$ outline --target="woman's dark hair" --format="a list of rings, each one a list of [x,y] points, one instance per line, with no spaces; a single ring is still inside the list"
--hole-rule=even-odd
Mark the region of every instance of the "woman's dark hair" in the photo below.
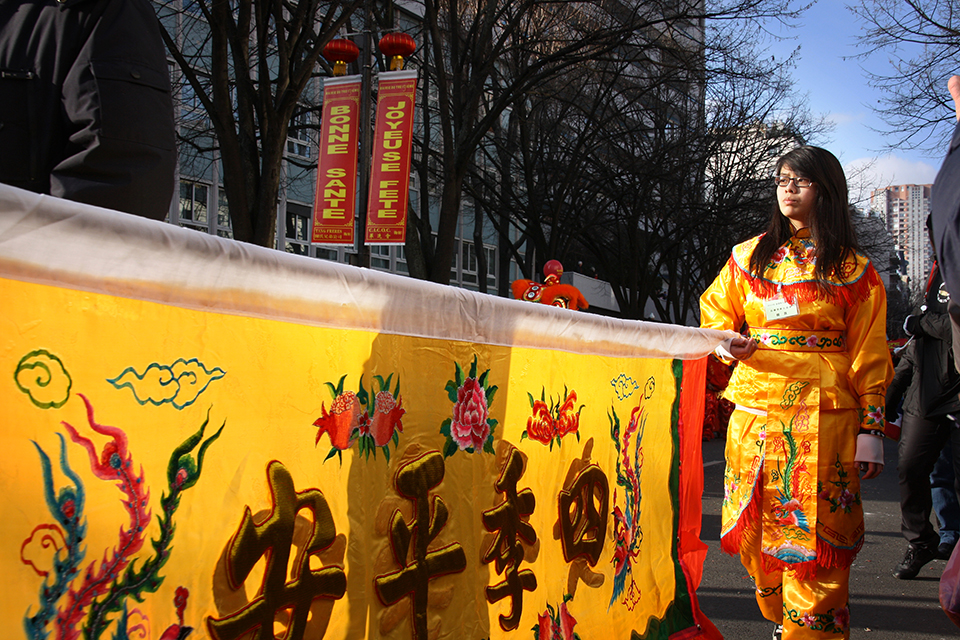
[[[775,173],[779,174],[784,165],[789,167],[796,175],[810,179],[816,185],[817,197],[809,222],[816,258],[815,277],[822,283],[832,276],[842,278],[840,266],[859,246],[851,220],[848,199],[848,189],[842,166],[833,154],[822,148],[810,146],[801,146],[781,156],[776,165]],[[783,215],[775,197],[772,215],[765,233],[760,239],[751,256],[749,266],[750,272],[759,278],[780,247],[793,235],[790,220]]]

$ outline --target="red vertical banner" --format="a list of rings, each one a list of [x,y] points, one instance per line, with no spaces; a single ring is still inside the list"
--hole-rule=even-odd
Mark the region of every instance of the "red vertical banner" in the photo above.
[[[365,244],[402,244],[405,240],[415,98],[417,75],[416,70],[379,73],[378,99],[366,223]]]
[[[357,182],[357,161],[359,140],[361,83],[360,75],[325,79],[318,167],[313,221],[312,244],[340,244],[353,245],[355,238],[354,225]]]

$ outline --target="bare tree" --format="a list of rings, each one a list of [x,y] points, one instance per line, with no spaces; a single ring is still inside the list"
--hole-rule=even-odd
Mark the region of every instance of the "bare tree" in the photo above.
[[[649,301],[660,319],[682,323],[696,312],[698,297],[728,257],[731,245],[758,232],[770,215],[772,189],[769,179],[775,159],[799,139],[814,137],[825,129],[823,122],[811,120],[803,102],[791,100],[790,61],[774,61],[758,53],[758,18],[712,22],[704,40],[698,22],[665,22],[648,31],[641,45],[573,66],[514,101],[503,118],[495,121],[480,151],[470,196],[484,205],[501,237],[501,269],[511,254],[528,277],[536,277],[544,261],[555,258],[569,265],[582,261],[599,269],[599,275],[612,284],[623,316],[641,318]],[[780,12],[778,20],[796,16]]]
[[[455,0],[424,0],[425,50],[423,68],[433,95],[424,107],[431,111],[425,117],[434,128],[426,133],[437,150],[435,174],[421,168],[421,176],[438,180],[436,186],[441,195],[436,227],[422,210],[411,223],[415,233],[408,235],[407,256],[422,256],[422,267],[410,264],[412,274],[446,283],[455,246],[456,234],[466,177],[477,160],[478,151],[487,141],[507,109],[514,109],[551,80],[578,64],[596,64],[604,59],[626,54],[639,57],[646,53],[649,65],[671,64],[664,55],[666,38],[682,37],[688,25],[700,25],[706,20],[743,20],[786,19],[796,14],[790,3],[761,0],[657,0],[629,3],[595,0],[559,3],[545,0],[485,0],[467,5]]]
[[[860,0],[847,7],[865,23],[866,29],[860,40],[863,59],[881,51],[890,61],[892,66],[889,72],[869,73],[870,84],[884,92],[876,111],[891,129],[887,133],[890,148],[911,148],[934,151],[939,155],[953,127],[955,113],[949,101],[946,85],[948,78],[958,70],[957,52],[960,48],[960,3],[956,0]]]
[[[169,52],[176,63],[193,100],[205,111],[211,128],[202,127],[187,133],[188,141],[201,150],[219,149],[223,182],[236,239],[269,247],[275,242],[276,214],[282,163],[291,119],[298,113],[302,93],[317,69],[325,64],[320,58],[323,48],[364,0],[286,2],[282,0],[168,0],[158,3],[161,32]]]

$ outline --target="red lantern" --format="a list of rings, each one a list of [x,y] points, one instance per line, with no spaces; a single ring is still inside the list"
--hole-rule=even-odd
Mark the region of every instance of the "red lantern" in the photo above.
[[[346,72],[346,65],[356,60],[359,55],[359,47],[349,39],[332,39],[323,49],[322,54],[326,60],[334,65],[333,76],[343,76]]]
[[[401,70],[403,67],[403,59],[413,53],[416,48],[416,44],[414,40],[410,35],[404,33],[395,32],[388,33],[382,37],[379,43],[380,51],[385,55],[391,57],[390,68],[391,71]]]

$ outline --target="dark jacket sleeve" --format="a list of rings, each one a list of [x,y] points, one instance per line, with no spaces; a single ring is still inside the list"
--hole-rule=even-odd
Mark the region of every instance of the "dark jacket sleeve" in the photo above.
[[[174,126],[169,73],[156,15],[147,0],[107,0],[106,5],[66,76],[62,89],[66,144],[64,157],[53,168],[50,175],[50,191],[52,195],[161,220],[168,211],[173,192],[176,157]]]
[[[919,335],[942,341],[949,343],[951,340],[951,323],[949,314],[943,313],[934,313],[928,312],[921,316],[919,322]]]
[[[893,378],[887,389],[885,400],[885,414],[888,420],[893,421],[901,414],[907,411],[909,405],[912,413],[916,414],[916,393],[910,394],[911,397],[905,397],[910,389],[915,369],[914,354],[915,342],[911,342],[904,349],[895,370]]]
[[[931,212],[934,240],[945,285],[955,299],[960,299],[960,149],[960,121],[955,128],[948,153],[935,180],[931,195]],[[960,306],[951,300],[949,310],[952,321],[953,347],[955,354],[960,348]],[[955,364],[960,370],[960,358],[955,357]]]

